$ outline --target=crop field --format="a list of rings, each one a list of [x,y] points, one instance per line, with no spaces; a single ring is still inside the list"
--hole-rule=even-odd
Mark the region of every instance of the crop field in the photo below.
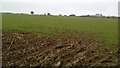
[[[2,14],[2,19],[3,43],[2,48],[3,46],[2,52],[3,50],[3,66],[15,66],[13,65],[28,66],[69,66],[78,65],[83,66],[87,65],[94,66],[112,66],[117,65],[117,55],[118,35],[118,19],[116,18],[112,18],[92,17],[87,17],[67,16],[55,16],[39,15],[35,15],[15,14],[4,14],[6,13]]]
[[[33,15],[35,16],[31,15],[24,15],[8,14],[4,14],[2,15],[3,17],[3,31],[15,31],[30,32],[35,33],[46,36],[52,35],[56,33],[56,31],[63,31],[67,30],[74,31],[78,31],[90,33],[93,35],[97,36],[97,37],[107,41],[108,42],[113,43],[117,43],[118,39],[118,20],[116,19],[99,18],[91,18],[87,17],[89,18],[75,17],[65,17],[61,16],[63,17],[57,16],[45,16]]]

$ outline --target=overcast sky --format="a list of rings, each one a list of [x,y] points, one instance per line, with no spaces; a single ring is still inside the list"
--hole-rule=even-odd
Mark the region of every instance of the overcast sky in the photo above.
[[[48,12],[54,15],[60,15],[58,14],[67,15],[71,14],[82,15],[86,15],[88,14],[93,15],[99,13],[100,13],[107,16],[118,16],[118,1],[120,0],[0,0],[0,6],[3,6],[1,7],[0,8],[0,12],[7,12],[22,13],[30,13],[30,11],[33,11],[37,14],[41,14],[48,13]]]

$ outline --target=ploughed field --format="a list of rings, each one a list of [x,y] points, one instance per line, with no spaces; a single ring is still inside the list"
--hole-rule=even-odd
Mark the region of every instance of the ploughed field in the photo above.
[[[64,66],[112,66],[117,65],[118,61],[117,52],[117,25],[117,19],[98,18],[80,17],[76,17],[48,16],[30,15],[10,14],[3,14],[3,21],[2,26],[3,30],[2,37],[2,49],[3,55],[2,53],[3,62],[3,66],[55,66],[59,67]]]
[[[6,32],[8,33],[3,33],[3,44],[2,49],[3,47],[3,65],[6,66],[71,66],[75,65],[79,66],[93,65],[109,65],[107,66],[115,65],[117,62],[117,55],[115,54],[116,50],[111,49],[107,48],[104,48],[104,51],[102,51],[103,49],[101,48],[105,46],[105,44],[102,40],[101,42],[96,40],[90,39],[85,40],[77,38],[78,37],[66,36],[61,36],[55,37],[57,36],[51,37],[44,37],[36,35],[35,35],[28,33],[24,33]],[[111,46],[116,47],[113,43]],[[97,54],[98,53],[100,54]]]

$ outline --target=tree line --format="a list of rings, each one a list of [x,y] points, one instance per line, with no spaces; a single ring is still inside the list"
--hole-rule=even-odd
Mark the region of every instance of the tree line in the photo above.
[[[91,15],[83,15],[79,17],[100,17],[113,18],[117,18],[114,16],[102,16],[104,15],[97,13],[99,14]],[[68,16],[77,16],[75,14],[71,14]],[[33,15],[34,13],[34,11],[29,12]],[[52,15],[49,13],[45,14],[43,15]],[[59,14],[59,16],[62,16],[62,14]],[[66,16],[68,15],[63,15]]]

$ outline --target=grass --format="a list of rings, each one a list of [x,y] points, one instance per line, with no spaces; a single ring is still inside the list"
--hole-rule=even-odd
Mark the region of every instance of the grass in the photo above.
[[[2,23],[3,31],[15,31],[30,32],[38,34],[45,36],[50,36],[56,34],[55,30],[56,31],[63,31],[65,30],[78,31],[90,33],[90,34],[95,36],[96,38],[101,40],[105,40],[110,43],[117,43],[118,41],[118,20],[116,19],[108,18],[110,19],[106,18],[98,18],[82,17],[75,17],[55,16],[51,16],[35,15],[31,15],[9,14],[2,14],[2,18],[3,22]]]

